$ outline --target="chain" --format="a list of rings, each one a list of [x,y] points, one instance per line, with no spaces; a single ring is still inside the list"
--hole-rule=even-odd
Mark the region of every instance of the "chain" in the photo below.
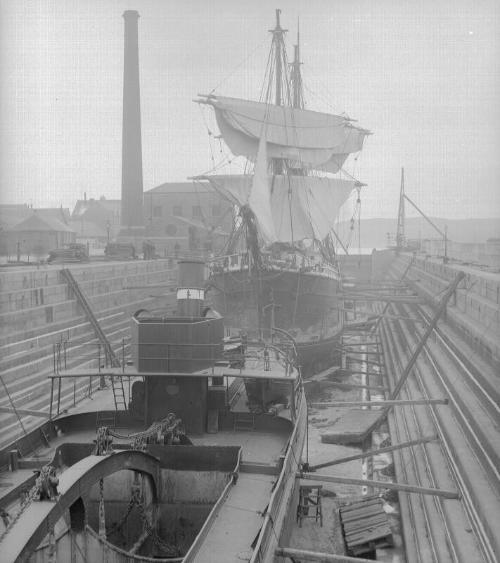
[[[104,500],[104,480],[102,477],[99,482],[100,493],[99,506],[99,536],[104,539],[106,539],[105,511]]]
[[[135,486],[133,485],[131,498],[130,499],[126,510],[120,521],[113,524],[109,530],[109,534],[116,533],[116,532],[121,533],[123,525],[124,525],[135,505],[141,503],[141,498],[140,487]]]
[[[111,431],[109,427],[104,426],[97,429],[97,435],[95,441],[95,447],[92,455],[102,456],[100,455],[107,455],[113,453]]]
[[[158,444],[162,443],[171,444],[185,436],[185,432],[182,421],[176,417],[175,413],[170,413],[162,420],[158,422],[153,422],[149,428],[143,431],[126,435],[119,434],[107,427],[99,428],[97,433],[96,446],[95,452],[103,452],[95,455],[105,455],[112,452],[111,445],[111,436],[118,439],[131,440],[132,449],[144,451],[148,443]]]
[[[181,555],[180,550],[175,546],[164,541],[158,534],[156,530],[149,521],[145,512],[144,502],[140,498],[138,505],[139,510],[144,529],[153,542],[163,553],[169,557],[175,557]]]
[[[55,468],[50,465],[46,465],[41,468],[36,478],[35,483],[26,496],[22,499],[19,511],[17,513],[9,523],[0,537],[0,543],[9,531],[10,531],[21,516],[38,496],[38,500],[48,500],[57,501],[58,497],[57,489],[58,479],[55,474]]]

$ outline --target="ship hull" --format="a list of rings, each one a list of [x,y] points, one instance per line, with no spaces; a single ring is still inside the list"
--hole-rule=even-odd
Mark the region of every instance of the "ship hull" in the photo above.
[[[272,326],[286,331],[294,338],[297,348],[300,365],[305,373],[316,373],[329,366],[336,359],[343,320],[339,298],[339,280],[335,277],[309,271],[271,269],[250,274],[247,270],[227,271],[211,273],[209,297],[214,307],[225,319],[225,325],[233,329],[238,329],[247,334],[249,338],[269,338]]]

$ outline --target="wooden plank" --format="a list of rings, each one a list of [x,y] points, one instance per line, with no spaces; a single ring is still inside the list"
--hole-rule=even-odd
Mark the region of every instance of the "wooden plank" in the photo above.
[[[389,536],[392,540],[392,533],[389,527],[387,525],[386,527],[377,529],[370,532],[364,532],[352,537],[348,543],[348,547],[350,548],[370,542],[388,538]]]
[[[371,517],[377,515],[384,514],[381,503],[376,505],[371,505],[364,508],[357,507],[357,509],[347,513],[343,512],[341,515],[341,519],[344,524],[359,520],[365,518]]]
[[[373,410],[351,409],[346,412],[333,426],[329,431],[321,435],[321,441],[324,443],[334,443],[332,444],[362,442],[369,433],[377,424],[383,414],[382,410]]]
[[[350,521],[346,522],[342,520],[344,527],[346,535],[351,534],[351,535],[359,532],[359,530],[370,528],[383,525],[387,526],[388,522],[387,515],[379,510],[377,511],[362,517],[358,516]]]
[[[339,510],[340,513],[344,513],[353,511],[365,506],[369,506],[375,504],[379,504],[381,507],[383,503],[379,496],[375,498],[369,498],[368,496],[366,500],[365,499],[355,502],[351,503],[345,506],[340,507]]]

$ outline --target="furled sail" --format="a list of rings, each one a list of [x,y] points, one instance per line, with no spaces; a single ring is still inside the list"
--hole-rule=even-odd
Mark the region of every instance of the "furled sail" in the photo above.
[[[311,239],[322,240],[329,232],[338,214],[340,208],[345,202],[356,185],[356,181],[339,179],[327,177],[310,177],[286,175],[276,175],[267,177],[270,193],[270,204],[275,240],[283,242],[292,242],[305,239]],[[255,208],[252,204],[253,199],[251,195],[254,184],[254,174],[245,175],[213,175],[200,177],[197,179],[206,179],[224,197],[234,204],[241,206],[249,205],[258,220],[262,221],[263,216],[259,207]]]
[[[339,170],[350,153],[361,150],[365,136],[370,133],[366,130],[355,127],[346,117],[284,106],[279,106],[236,98],[208,96],[204,101],[214,107],[217,122],[221,135],[233,154],[244,156],[254,162],[257,157],[259,142],[265,127],[267,144],[267,154],[269,158],[282,158],[299,162],[302,167],[322,170],[334,173]]]

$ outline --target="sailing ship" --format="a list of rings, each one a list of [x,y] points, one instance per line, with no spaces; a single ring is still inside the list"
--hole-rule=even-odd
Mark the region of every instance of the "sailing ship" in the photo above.
[[[338,177],[349,154],[359,152],[369,131],[354,125],[350,117],[313,111],[305,108],[301,68],[299,40],[294,49],[294,61],[288,64],[284,38],[286,31],[280,25],[280,10],[276,10],[276,25],[272,32],[271,51],[261,101],[255,101],[212,94],[199,96],[196,101],[212,108],[222,138],[233,155],[243,157],[254,172],[237,175],[207,174],[195,178],[206,181],[238,210],[234,233],[224,254],[211,262],[210,288],[214,306],[226,319],[226,324],[245,333],[251,339],[272,339],[278,329],[295,338],[303,373],[318,372],[327,367],[337,356],[337,343],[343,327],[343,315],[340,295],[341,277],[335,257],[336,240],[341,242],[333,228],[340,209],[353,191],[364,185],[345,173]]]

